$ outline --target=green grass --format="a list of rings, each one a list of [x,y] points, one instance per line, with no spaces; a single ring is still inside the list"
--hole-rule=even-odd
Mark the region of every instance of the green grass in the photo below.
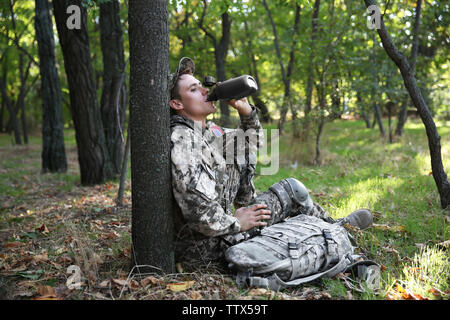
[[[353,297],[361,299],[382,299],[400,296],[399,287],[430,299],[448,297],[449,283],[449,267],[448,254],[439,244],[449,239],[448,212],[441,210],[439,196],[432,175],[427,139],[423,125],[419,120],[410,119],[400,140],[390,144],[386,138],[381,138],[377,129],[367,129],[363,121],[337,121],[326,124],[322,139],[323,164],[319,166],[311,165],[311,161],[314,157],[314,147],[312,143],[300,143],[298,139],[292,139],[292,129],[289,122],[279,143],[280,157],[280,168],[274,175],[260,175],[262,166],[259,162],[254,182],[258,193],[267,190],[272,184],[290,176],[301,180],[311,192],[312,198],[326,209],[333,218],[340,218],[359,208],[368,208],[375,212],[375,223],[380,226],[387,225],[390,229],[373,227],[356,235],[361,251],[383,266],[381,288],[377,295],[369,291],[364,293],[350,292]],[[53,203],[38,209],[44,213],[48,206],[58,206],[59,214],[63,216],[65,210],[70,215],[74,209],[65,209],[65,203],[93,216],[101,216],[105,205],[100,197],[91,205],[88,198],[93,188],[81,187],[77,161],[75,135],[73,130],[67,129],[65,133],[65,142],[69,157],[69,169],[67,173],[51,175],[40,175],[41,138],[33,135],[28,146],[13,146],[11,136],[0,134],[0,221],[10,228],[17,228],[17,234],[28,241],[32,240],[34,229],[30,227],[22,231],[22,225],[30,225],[35,217],[26,213],[30,199],[36,202],[43,196],[50,193],[54,198]],[[125,230],[119,231],[120,237],[107,247],[101,247],[108,237],[98,242],[97,228],[83,235],[97,251],[104,250],[110,274],[121,268],[128,259],[119,257],[131,244],[130,234]],[[437,124],[441,138],[442,154],[445,171],[450,175],[450,122]],[[348,299],[348,290],[340,280],[322,280],[321,287],[335,299]],[[96,189],[96,196],[104,195],[112,200],[116,194],[116,181],[112,190],[106,184]],[[52,230],[55,239],[62,238],[66,228],[55,226]],[[74,193],[72,202],[68,202],[64,195]],[[16,207],[14,215],[8,215],[11,205]],[[270,124],[265,129],[276,129],[276,124]],[[130,199],[130,190],[126,189],[125,196]],[[128,181],[132,178],[128,168]],[[50,255],[53,249],[47,244]],[[40,227],[40,220],[33,227]],[[8,203],[2,205],[5,198]],[[410,272],[418,269],[422,272]]]
[[[387,138],[381,138],[378,129],[367,129],[362,121],[338,121],[326,125],[321,146],[325,164],[318,166],[309,165],[314,155],[312,144],[299,145],[299,141],[292,141],[291,128],[287,127],[286,134],[280,138],[280,163],[285,163],[274,176],[256,175],[255,186],[260,192],[266,190],[270,185],[288,177],[294,177],[302,181],[311,192],[313,199],[325,208],[333,218],[340,218],[359,208],[368,208],[376,212],[375,223],[401,228],[399,233],[371,228],[364,237],[362,246],[372,258],[387,268],[383,275],[384,290],[390,286],[389,279],[402,277],[404,263],[401,261],[417,254],[421,244],[432,245],[449,239],[448,214],[441,209],[439,196],[432,174],[427,139],[423,124],[417,120],[409,122],[406,126],[404,135],[397,141],[390,144]],[[450,173],[450,122],[437,124],[441,137],[442,155],[445,172]],[[400,255],[399,259],[393,255],[395,251]],[[290,167],[296,162],[297,168]],[[259,164],[256,172],[261,172]]]

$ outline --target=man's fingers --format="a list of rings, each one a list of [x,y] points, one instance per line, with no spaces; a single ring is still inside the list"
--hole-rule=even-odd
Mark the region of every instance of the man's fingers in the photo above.
[[[252,205],[252,206],[248,208],[255,210],[261,209],[263,208],[267,208],[267,205],[265,204],[254,204],[256,205]]]
[[[258,220],[269,220],[271,218],[270,215],[260,215],[255,218]]]

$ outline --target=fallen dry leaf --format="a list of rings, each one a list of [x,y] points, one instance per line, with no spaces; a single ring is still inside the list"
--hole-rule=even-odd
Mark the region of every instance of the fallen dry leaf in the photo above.
[[[264,296],[271,295],[272,291],[267,289],[261,288],[256,288],[249,291],[248,295],[253,296]]]
[[[428,292],[432,293],[435,297],[440,297],[442,294],[443,293],[439,290],[433,287],[434,288],[431,288]]]
[[[9,242],[5,244],[2,246],[5,248],[17,248],[24,245],[24,243],[20,242]]]
[[[112,281],[120,286],[126,286],[128,285],[128,281],[125,279],[113,279]]]
[[[46,227],[44,223],[41,226],[41,227],[35,229],[35,231],[40,232],[43,234],[48,234],[49,232],[48,228]]]
[[[40,296],[34,298],[31,300],[62,300],[56,293],[53,287],[49,286],[39,286],[39,292]]]
[[[140,283],[142,287],[145,287],[150,284],[153,285],[160,285],[164,282],[163,281],[153,276],[148,276],[140,281]]]
[[[177,292],[186,290],[193,286],[195,283],[195,281],[187,281],[185,282],[175,283],[171,283],[166,286],[166,289],[168,289],[172,291],[173,292]]]
[[[190,298],[193,300],[198,300],[202,299],[202,296],[200,292],[198,291],[192,291],[190,294]]]
[[[47,253],[42,253],[44,254],[40,254],[33,256],[34,263],[35,262],[37,263],[42,262],[47,262],[49,261]]]
[[[405,227],[400,225],[398,226],[391,226],[384,224],[372,224],[372,227],[376,229],[384,231],[401,232],[406,232],[406,231]]]
[[[102,281],[99,285],[100,288],[108,288],[110,284],[111,281],[109,280],[106,280]]]
[[[128,286],[133,290],[138,290],[140,288],[139,284],[136,280],[132,279],[129,283]]]

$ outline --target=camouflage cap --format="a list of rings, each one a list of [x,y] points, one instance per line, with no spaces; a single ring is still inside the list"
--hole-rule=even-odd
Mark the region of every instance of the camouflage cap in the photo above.
[[[178,66],[174,73],[173,72],[170,76],[169,83],[169,88],[170,98],[172,98],[172,91],[174,88],[178,80],[180,75],[187,73],[193,75],[195,71],[195,65],[192,59],[188,57],[184,57],[180,59]]]

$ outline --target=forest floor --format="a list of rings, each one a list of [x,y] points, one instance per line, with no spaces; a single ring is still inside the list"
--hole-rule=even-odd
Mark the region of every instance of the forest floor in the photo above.
[[[130,274],[131,234],[131,203],[130,178],[127,183],[123,207],[115,207],[118,185],[117,180],[91,187],[80,186],[74,130],[64,132],[69,168],[65,174],[40,174],[41,139],[38,135],[32,136],[27,146],[14,146],[10,135],[0,134],[0,299],[75,299],[79,300],[102,299],[106,300],[125,299],[307,299],[446,299],[450,297],[448,248],[449,244],[449,212],[441,209],[437,191],[431,172],[425,129],[419,120],[409,120],[402,138],[389,145],[387,138],[381,138],[377,129],[366,129],[363,121],[347,120],[327,124],[322,140],[323,163],[320,167],[311,165],[312,146],[302,145],[291,137],[292,128],[288,127],[280,142],[280,168],[276,174],[270,176],[256,175],[255,184],[258,191],[264,191],[272,184],[290,176],[298,178],[308,187],[314,200],[320,204],[335,218],[343,217],[355,209],[366,207],[375,213],[375,224],[366,231],[352,231],[360,246],[359,250],[380,264],[382,269],[380,289],[374,291],[361,286],[353,289],[342,278],[324,279],[292,289],[275,292],[264,289],[238,289],[230,275],[221,273],[213,266],[199,266],[194,270],[187,271],[183,266],[178,266],[178,273],[162,276],[155,274]],[[445,169],[450,174],[450,122],[438,123]],[[77,280],[78,286],[68,288],[68,280]],[[267,125],[268,130],[276,125]]]

